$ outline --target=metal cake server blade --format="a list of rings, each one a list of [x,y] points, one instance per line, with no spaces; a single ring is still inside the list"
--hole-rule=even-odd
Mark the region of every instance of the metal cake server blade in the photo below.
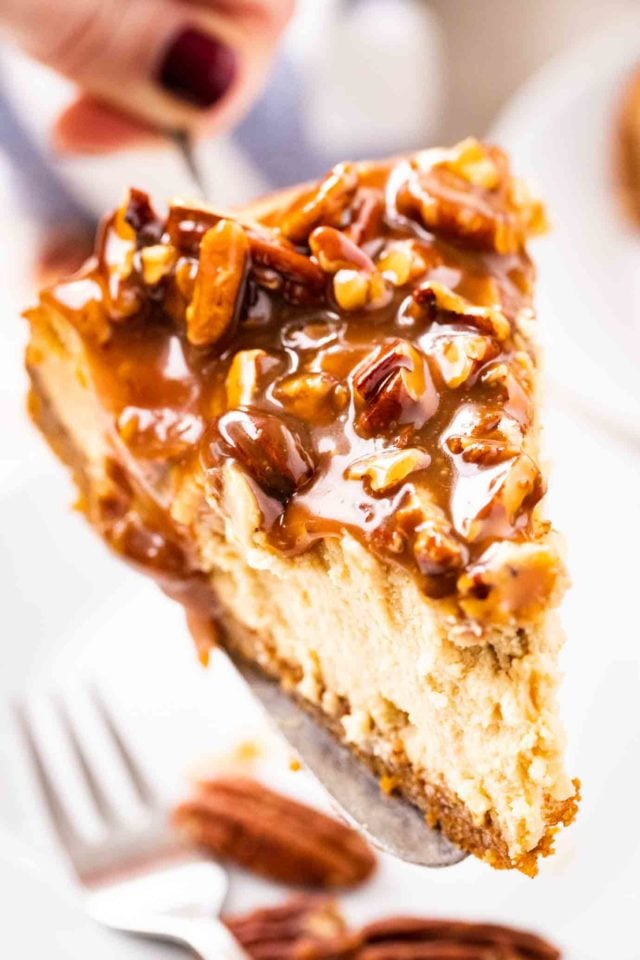
[[[278,730],[327,792],[347,820],[351,822],[378,848],[408,862],[433,868],[450,866],[465,859],[467,854],[452,843],[438,830],[429,827],[422,813],[404,798],[383,794],[378,780],[365,764],[358,760],[274,681],[236,655],[228,654],[237,669]]]

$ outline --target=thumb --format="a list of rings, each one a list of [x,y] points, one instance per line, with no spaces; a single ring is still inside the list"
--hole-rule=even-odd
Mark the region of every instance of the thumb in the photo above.
[[[178,0],[3,0],[0,20],[28,53],[73,81],[95,100],[103,101],[150,126],[161,130],[192,129],[205,124],[225,127],[236,120],[258,92],[277,39],[291,12],[290,0],[273,0],[238,5],[213,1],[197,5]]]

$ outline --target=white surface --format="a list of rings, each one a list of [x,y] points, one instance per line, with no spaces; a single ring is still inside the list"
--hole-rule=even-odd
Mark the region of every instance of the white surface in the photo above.
[[[228,751],[240,738],[258,735],[271,759],[269,777],[306,797],[315,797],[313,783],[288,771],[286,753],[270,740],[261,718],[223,661],[215,659],[208,674],[198,669],[179,611],[153,587],[110,558],[81,520],[65,507],[72,499],[71,485],[22,414],[21,325],[12,318],[31,295],[24,279],[29,232],[0,208],[0,229],[10,256],[0,257],[0,304],[3,316],[3,348],[0,354],[0,414],[4,438],[0,454],[0,553],[3,617],[3,659],[0,674],[0,783],[0,817],[11,831],[28,839],[31,854],[56,869],[56,894],[44,877],[14,865],[25,857],[0,842],[0,888],[10,891],[9,927],[3,919],[2,943],[7,955],[65,960],[81,957],[164,957],[163,948],[135,944],[94,930],[71,908],[66,884],[23,765],[7,712],[11,697],[62,687],[78,711],[87,711],[79,689],[84,678],[96,676],[162,788],[171,793],[179,789],[183,772],[200,758]],[[537,929],[563,944],[568,958],[638,960],[637,917],[640,906],[640,852],[636,819],[640,741],[640,642],[637,612],[637,546],[640,536],[640,454],[631,446],[611,439],[597,424],[554,402],[547,413],[546,446],[554,467],[549,510],[567,538],[574,586],[563,607],[569,642],[564,655],[563,705],[570,737],[569,769],[582,777],[584,798],[578,821],[560,838],[558,854],[544,864],[537,880],[496,872],[473,860],[439,873],[386,860],[368,888],[343,900],[352,919],[370,918],[400,910],[500,920]],[[513,141],[524,162],[546,158],[534,171],[548,193],[559,232],[533,252],[542,265],[543,313],[552,371],[564,372],[579,346],[599,361],[605,352],[568,318],[587,311],[594,295],[602,305],[619,282],[619,261],[607,270],[607,253],[584,240],[594,224],[570,219],[576,204],[563,202],[567,182],[553,179],[587,139],[593,159],[606,149],[602,124],[604,107],[589,59],[582,75],[593,109],[580,111],[571,99],[559,121],[560,104],[535,101],[537,113],[521,117],[518,129],[537,129],[535,154],[511,125]],[[230,906],[235,910],[282,897],[284,892],[234,873]],[[623,63],[624,36],[597,60],[607,98],[611,90],[610,64]],[[585,300],[578,297],[574,261],[563,271],[562,260],[574,250],[583,277],[594,284]],[[38,709],[41,725],[57,743],[46,706]],[[617,315],[608,317],[607,335],[613,342],[620,337]],[[585,183],[577,210],[589,210],[590,194]],[[612,213],[607,229],[626,246]],[[87,738],[101,736],[86,719]],[[107,751],[95,750],[108,763]]]
[[[574,394],[595,417],[613,417],[640,441],[640,233],[626,223],[615,194],[615,120],[623,85],[633,67],[640,65],[640,12],[618,19],[615,28],[603,32],[543,69],[513,98],[492,131],[493,140],[508,147],[518,173],[528,178],[548,204],[553,233],[536,247],[536,260],[539,270],[538,309],[545,322],[546,341],[550,344],[547,360],[548,378],[564,393]]]

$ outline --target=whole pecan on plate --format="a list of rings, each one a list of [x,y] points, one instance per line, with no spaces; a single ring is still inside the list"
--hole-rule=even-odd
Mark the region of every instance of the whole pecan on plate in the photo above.
[[[241,777],[225,777],[199,784],[193,796],[178,806],[173,815],[174,826],[189,839],[217,857],[227,859],[268,878],[289,884],[322,887],[348,887],[358,885],[371,874],[375,865],[374,854],[359,834],[348,826],[308,806],[269,789],[253,779]]]
[[[225,923],[247,953],[255,960],[336,960],[353,956],[353,949],[357,942],[357,935],[350,933],[335,901],[327,897],[315,895],[303,895],[292,898],[281,905],[257,909],[246,915],[225,918]]]
[[[548,941],[533,933],[504,925],[468,922],[457,920],[397,916],[384,919],[365,926],[360,932],[361,946],[356,954],[357,960],[560,960],[560,951]]]

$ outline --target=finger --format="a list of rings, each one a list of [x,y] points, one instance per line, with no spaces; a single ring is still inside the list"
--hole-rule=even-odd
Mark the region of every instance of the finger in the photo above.
[[[136,146],[162,142],[163,138],[154,127],[127,115],[121,111],[86,94],[82,94],[64,110],[57,120],[52,133],[52,142],[57,152],[88,154],[107,153]]]
[[[222,127],[234,122],[258,92],[279,35],[291,10],[291,0],[257,0],[233,5],[222,0],[194,4],[171,0],[68,0],[55,4],[48,0],[3,0],[1,18],[31,54],[69,78],[98,100],[106,102],[159,129],[196,129],[202,125]]]

